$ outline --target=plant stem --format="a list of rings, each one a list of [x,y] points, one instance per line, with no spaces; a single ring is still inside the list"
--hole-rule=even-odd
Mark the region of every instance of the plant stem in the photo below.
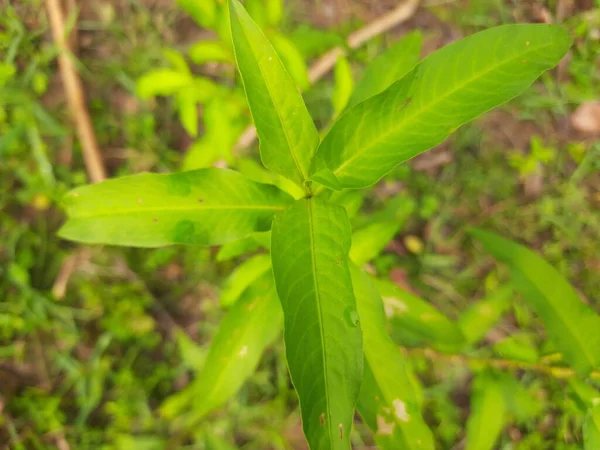
[[[403,348],[404,353],[412,357],[422,357],[434,361],[441,361],[451,364],[459,364],[474,370],[485,368],[493,368],[505,370],[521,370],[535,372],[550,376],[559,379],[566,379],[576,377],[581,377],[573,369],[566,367],[551,366],[537,363],[530,363],[516,360],[492,358],[480,358],[459,354],[445,354],[431,349],[415,348]],[[592,371],[587,377],[596,380],[600,380],[600,371]]]

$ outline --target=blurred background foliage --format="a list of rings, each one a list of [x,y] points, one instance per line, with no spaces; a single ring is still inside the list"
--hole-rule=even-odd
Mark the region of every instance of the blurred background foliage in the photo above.
[[[64,191],[88,182],[81,150],[69,115],[43,1],[39,0],[0,0],[0,448],[21,449],[295,449],[304,448],[297,399],[289,382],[281,342],[268,349],[256,372],[227,405],[191,427],[160,409],[195,378],[226,309],[220,302],[221,293],[232,296],[230,273],[247,260],[238,256],[247,249],[260,254],[261,236],[218,248],[176,247],[156,250],[74,246],[54,236],[64,218],[59,204]],[[285,0],[246,0],[246,7],[274,44],[322,130],[342,111],[367,63],[407,32],[421,30],[426,54],[462,36],[500,23],[561,21],[576,40],[566,60],[517,99],[461,129],[441,146],[393,170],[364,200],[348,198],[348,204],[361,208],[354,225],[366,228],[376,215],[394,223],[386,232],[393,238],[369,269],[423,298],[454,320],[477,299],[490,298],[507,276],[506,270],[474,247],[464,227],[480,225],[528,245],[556,267],[576,288],[581,297],[598,311],[600,284],[600,5],[592,0],[425,0],[407,21],[339,59],[333,71],[315,84],[309,78],[310,63],[333,47],[345,45],[347,35],[399,4],[392,0]],[[96,137],[111,177],[143,171],[175,171],[215,165],[235,167],[254,179],[281,184],[261,169],[255,146],[234,148],[251,119],[235,67],[223,2],[180,0],[65,1],[74,61],[83,83]],[[471,369],[489,356],[528,361],[552,357],[537,317],[522,303],[490,299],[488,305],[500,319],[467,361],[449,358],[442,352],[408,351],[425,389],[425,416],[440,449],[461,448],[469,409],[487,407],[471,401]],[[509,419],[497,446],[503,449],[582,449],[581,425],[588,402],[599,395],[596,387],[574,378],[562,379],[519,370],[511,375],[493,369],[473,386],[473,396],[490,387],[513,394],[505,406]],[[352,439],[358,449],[372,445],[365,426],[358,423]],[[392,332],[400,343],[411,343],[402,322],[391,320]],[[204,399],[193,398],[185,402],[190,414]]]

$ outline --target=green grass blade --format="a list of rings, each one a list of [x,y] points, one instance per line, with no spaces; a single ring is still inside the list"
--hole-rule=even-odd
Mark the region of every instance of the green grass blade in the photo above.
[[[124,177],[78,188],[67,194],[64,202],[69,218],[59,232],[61,237],[79,242],[144,247],[156,247],[174,244],[214,245],[240,239],[254,232],[269,230],[275,214],[291,202],[292,198],[273,186],[253,182],[237,172],[224,169],[209,168],[174,174],[142,174]]]
[[[329,204],[317,198],[299,200],[274,220],[272,234],[272,260],[277,289],[283,307],[286,353],[292,380],[300,398],[304,432],[311,449],[350,449],[349,437],[362,376],[363,360],[361,332],[348,264],[351,235],[350,225],[345,210],[339,206]]]
[[[549,337],[568,362],[580,373],[587,373],[592,369],[600,366],[600,316],[589,306],[583,303],[571,285],[560,273],[537,254],[518,244],[493,233],[478,229],[469,231],[492,256],[510,267],[514,287],[542,320]]]
[[[271,170],[287,177],[302,185],[308,178],[309,169],[313,155],[319,142],[319,134],[308,112],[301,95],[270,42],[237,0],[230,0],[231,24],[235,55],[259,138],[261,158],[265,166]]]
[[[440,351],[452,352],[460,350],[464,344],[464,338],[458,326],[428,302],[386,280],[375,280],[375,284],[383,299],[384,306],[392,327],[397,327],[407,331],[422,339]]]
[[[343,188],[362,188],[373,184],[398,164],[411,158],[438,144],[463,124],[524,91],[540,74],[557,64],[572,43],[569,34],[559,26],[540,24],[506,25],[483,31],[443,48],[426,58],[405,76],[380,94],[357,105],[340,118],[320,145],[312,169],[313,173],[327,167],[334,172]]]
[[[600,448],[600,402],[590,408],[586,416],[583,427],[584,443],[584,450],[596,450]]]
[[[358,411],[363,419],[374,433],[376,442],[381,450],[431,450],[435,448],[433,437],[422,417],[420,411],[422,396],[421,388],[409,365],[391,339],[386,331],[386,319],[381,298],[368,276],[353,265],[351,269],[353,287],[362,324],[365,362],[364,376],[357,407]]]
[[[277,337],[281,331],[283,316],[270,271],[254,282],[244,293],[224,318],[214,339],[202,368],[198,373],[198,377],[189,387],[173,396],[162,405],[161,411],[165,417],[175,419],[181,416],[181,420],[188,426],[192,426],[212,411],[220,407],[231,398],[254,372],[264,351]]]
[[[458,319],[457,323],[468,345],[473,345],[483,338],[508,310],[510,307],[514,289],[510,284],[499,288],[486,297],[471,304],[468,309],[463,312]]]
[[[466,441],[465,450],[491,450],[495,448],[495,445],[506,423],[506,403],[501,385],[490,375],[486,373],[482,373],[477,376],[473,383],[471,398],[471,408],[470,415],[467,422]]]

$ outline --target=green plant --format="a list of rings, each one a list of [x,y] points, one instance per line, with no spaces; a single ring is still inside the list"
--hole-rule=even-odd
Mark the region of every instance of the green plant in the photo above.
[[[521,93],[542,73],[555,65],[569,48],[572,39],[560,27],[548,25],[510,25],[489,29],[443,48],[417,64],[420,42],[413,45],[404,65],[392,68],[397,77],[366,77],[356,86],[361,98],[354,103],[347,93],[339,94],[336,109],[341,114],[322,141],[297,88],[269,41],[237,0],[229,2],[234,52],[259,138],[262,163],[278,176],[258,172],[267,185],[226,169],[209,168],[169,175],[142,174],[77,188],[65,197],[69,218],[59,235],[78,242],[150,247],[178,244],[223,245],[229,255],[261,246],[270,250],[270,261],[258,254],[237,270],[225,301],[231,307],[204,361],[202,374],[184,391],[167,399],[162,406],[162,414],[190,427],[228,400],[254,371],[263,352],[277,337],[283,327],[289,371],[300,400],[304,433],[312,449],[349,448],[355,407],[373,432],[375,441],[383,448],[434,449],[434,439],[422,415],[423,393],[408,359],[399,353],[387,330],[387,316],[396,317],[398,325],[414,343],[422,343],[444,353],[466,354],[465,361],[478,372],[471,418],[467,427],[467,447],[479,450],[492,448],[506,423],[505,414],[519,414],[524,408],[509,395],[510,383],[496,370],[517,368],[559,375],[586,377],[600,362],[599,317],[581,301],[569,284],[535,254],[502,238],[479,231],[473,232],[489,251],[512,268],[514,285],[541,318],[558,352],[573,369],[537,364],[537,353],[520,354],[511,360],[468,360],[468,351],[495,321],[506,309],[513,288],[507,288],[463,316],[457,325],[424,301],[384,281],[374,279],[358,268],[376,256],[396,233],[403,219],[413,211],[415,205],[403,198],[352,234],[351,220],[363,201],[358,189],[371,186],[399,164],[440,143],[462,124]],[[591,408],[585,434],[596,438],[597,411]],[[288,193],[273,185],[279,176],[287,180]],[[498,347],[503,354],[510,353],[516,343],[509,341]],[[203,402],[192,414],[184,413],[191,402]]]
[[[194,43],[187,50],[188,59],[201,68],[199,74],[193,72],[183,55],[172,49],[167,49],[163,53],[170,66],[151,70],[137,80],[137,95],[144,99],[160,96],[173,97],[179,120],[186,131],[194,140],[187,152],[182,165],[183,170],[209,167],[218,162],[225,163],[230,166],[237,162],[240,156],[233,153],[234,147],[245,128],[250,124],[248,110],[242,86],[232,78],[235,61],[229,23],[229,8],[227,2],[215,0],[177,0],[178,5],[204,29],[214,32],[214,36]],[[307,68],[303,58],[295,44],[278,29],[283,18],[283,0],[252,1],[247,3],[248,12],[269,37],[283,61],[286,68],[301,89],[306,89],[309,85]],[[215,75],[205,68],[210,64],[218,64],[225,69],[218,72],[220,84],[215,82]],[[198,114],[198,105],[203,107],[203,131],[199,131]]]

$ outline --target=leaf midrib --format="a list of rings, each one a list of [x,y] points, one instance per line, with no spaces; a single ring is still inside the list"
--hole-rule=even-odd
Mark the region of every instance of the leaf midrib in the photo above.
[[[427,103],[424,107],[417,111],[408,119],[403,120],[399,128],[404,127],[412,121],[413,123],[419,117],[430,110],[435,109],[439,103],[454,95],[455,93],[476,80],[484,76],[490,72],[525,56],[531,53],[553,45],[553,41],[536,47],[529,47],[527,51],[505,60],[498,64],[494,65],[472,77],[468,78],[454,88],[443,95],[438,97],[435,101]],[[355,160],[383,141],[387,139],[389,135],[394,134],[398,128],[392,128],[392,130],[379,134],[377,138],[373,139],[369,144],[349,158],[336,169],[333,171],[336,175]],[[401,80],[406,77],[414,70],[420,66],[418,65],[407,73]],[[384,91],[377,95],[383,95]]]
[[[254,210],[261,211],[266,210],[281,211],[286,208],[283,206],[257,205],[207,205],[189,206],[144,207],[121,209],[112,210],[106,213],[76,213],[68,215],[70,219],[87,218],[95,218],[130,215],[134,215],[149,212],[192,212],[218,210],[222,211],[227,210],[235,211],[240,210],[249,211]]]
[[[261,79],[264,83],[278,120],[282,129],[293,161],[301,177],[302,181],[308,180],[308,173],[303,170],[299,162],[299,158],[296,154],[295,149],[291,142],[287,129],[284,125],[283,120],[278,107],[273,99],[273,95],[268,83],[267,84],[264,72],[251,41],[246,33],[238,14],[238,21],[240,24],[240,28],[251,49],[259,70]],[[281,65],[283,70],[285,71],[283,64],[272,45],[265,36],[267,41],[267,45],[271,47],[271,49]]]
[[[319,328],[322,350],[323,374],[325,390],[325,399],[327,418],[327,435],[329,440],[330,448],[334,449],[331,430],[332,421],[330,404],[329,402],[327,361],[325,347],[325,342],[323,328],[323,321],[321,300],[317,277],[317,270],[315,254],[314,237],[314,223],[312,213],[313,215],[311,200],[308,198],[307,203],[309,230],[309,246],[311,254],[311,267],[313,275],[313,287],[315,291],[315,296],[317,305]]]

